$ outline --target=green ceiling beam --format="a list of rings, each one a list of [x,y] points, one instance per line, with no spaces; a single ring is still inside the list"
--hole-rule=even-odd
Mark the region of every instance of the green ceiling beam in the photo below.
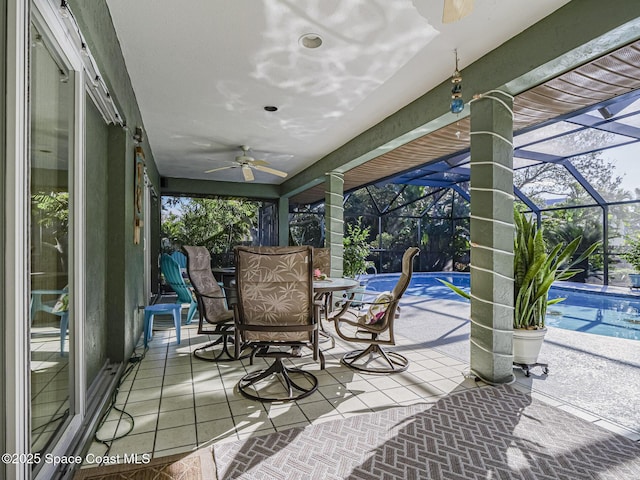
[[[161,178],[161,195],[168,195],[197,196],[222,196],[237,197],[259,199],[278,199],[280,196],[280,190],[278,185],[246,183],[223,182],[166,177]]]
[[[613,3],[599,0],[574,0],[467,67],[461,72],[464,80],[464,98],[467,104],[474,94],[482,93],[492,89],[501,88],[513,94],[520,93],[624,45],[640,38],[640,2],[636,0],[617,0]],[[449,114],[450,90],[451,85],[448,79],[435,88],[345,144],[281,185],[281,196],[292,196],[324,180],[325,172],[333,171],[344,172],[410,141],[447,125],[469,114],[468,103],[462,115]]]

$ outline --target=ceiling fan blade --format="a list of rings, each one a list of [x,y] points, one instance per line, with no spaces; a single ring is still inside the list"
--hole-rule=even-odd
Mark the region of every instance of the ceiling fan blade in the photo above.
[[[473,0],[444,0],[444,5],[442,23],[451,23],[459,20],[471,13],[473,9]]]
[[[248,165],[242,165],[242,170],[245,181],[249,182],[254,180],[254,176],[253,173]]]
[[[284,172],[268,167],[261,165],[255,165],[255,162],[252,167],[256,169],[263,172],[275,175],[282,177],[287,177],[288,174]]]
[[[268,166],[269,164],[267,161],[259,159],[255,159],[249,164],[252,166]]]
[[[204,172],[205,174],[210,173],[217,171],[223,170],[231,168],[235,168],[235,166],[223,166],[225,167],[220,167],[208,170]]]

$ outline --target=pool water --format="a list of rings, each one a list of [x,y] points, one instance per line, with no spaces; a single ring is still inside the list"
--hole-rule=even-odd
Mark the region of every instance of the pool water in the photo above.
[[[545,322],[548,326],[589,333],[635,340],[640,340],[640,298],[636,297],[589,292],[563,287],[551,287],[549,298],[565,298],[565,300],[548,308]],[[456,294],[436,279],[441,278],[469,292],[470,278],[468,273],[430,272],[428,273],[414,273],[405,295],[410,295],[464,302],[469,301]],[[399,273],[362,276],[367,282],[367,290],[379,292],[392,290],[399,277]]]

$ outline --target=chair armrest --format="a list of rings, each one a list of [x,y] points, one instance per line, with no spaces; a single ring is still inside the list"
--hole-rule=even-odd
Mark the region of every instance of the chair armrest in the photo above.
[[[223,295],[209,295],[200,293],[194,290],[195,295],[201,297],[213,299],[219,299],[226,300],[227,297]]]
[[[349,305],[353,303],[360,305],[375,305],[373,304],[382,305],[390,305],[399,301],[399,299],[394,299],[386,301],[382,300],[376,301],[364,301],[360,299],[346,298],[342,301],[337,301],[335,306],[345,303]],[[380,294],[367,294],[375,297]]]

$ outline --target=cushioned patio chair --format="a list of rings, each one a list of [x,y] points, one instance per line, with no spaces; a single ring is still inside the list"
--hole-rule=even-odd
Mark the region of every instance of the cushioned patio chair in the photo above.
[[[299,356],[303,346],[311,348],[314,360],[320,359],[321,369],[324,369],[324,358],[318,347],[318,323],[319,307],[313,299],[312,247],[235,247],[237,302],[235,306],[236,320],[236,350],[246,343],[251,349],[251,365],[256,357],[273,358],[273,363],[268,367],[248,374],[241,378],[238,384],[239,391],[247,398],[269,402],[297,400],[312,394],[317,388],[318,380],[312,373],[301,369],[285,366],[282,359]]]
[[[351,307],[352,300],[347,299],[339,310],[332,312],[328,319],[334,322],[337,334],[343,339],[349,342],[369,344],[366,348],[349,352],[344,355],[341,362],[349,367],[360,371],[372,373],[391,373],[405,371],[408,366],[408,359],[396,352],[384,350],[381,345],[395,345],[394,330],[394,321],[399,312],[399,301],[409,285],[413,270],[413,261],[419,252],[419,248],[411,247],[405,251],[402,260],[402,272],[392,292],[379,293],[373,301],[360,301],[366,308],[355,309]]]
[[[186,324],[190,324],[197,311],[197,303],[193,294],[192,289],[186,282],[179,265],[170,255],[162,254],[161,259],[161,269],[166,281],[171,287],[177,295],[176,303],[187,304],[190,306],[187,314]]]
[[[320,329],[321,341],[331,341],[331,349],[335,346],[335,338],[325,332],[322,323],[321,318],[327,318],[328,311],[330,312],[333,299],[333,292],[325,292],[323,293],[316,293],[314,297],[316,301],[320,303],[320,310],[321,316],[318,321]],[[331,266],[331,253],[329,248],[321,248],[313,247],[313,261],[314,275],[317,270],[328,277],[330,276]]]
[[[186,265],[189,278],[196,297],[199,316],[198,333],[216,336],[216,340],[194,350],[193,355],[200,359],[210,361],[225,361],[236,360],[235,351],[229,349],[234,340],[233,317],[233,311],[229,309],[223,287],[216,281],[211,269],[211,257],[207,248],[199,246],[183,246],[187,261]]]

